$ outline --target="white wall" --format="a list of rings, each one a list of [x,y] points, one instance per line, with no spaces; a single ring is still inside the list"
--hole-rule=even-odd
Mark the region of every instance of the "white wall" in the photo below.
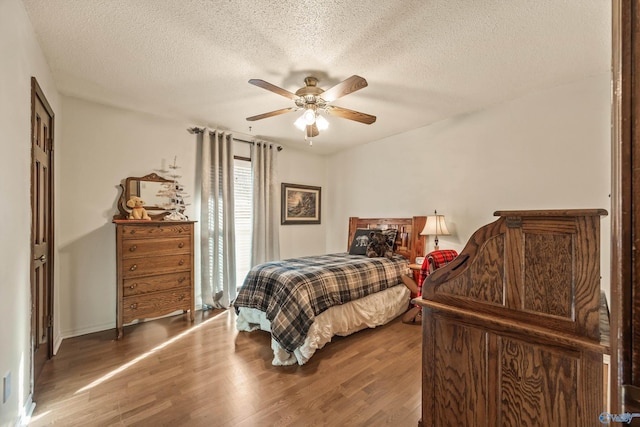
[[[440,237],[440,247],[461,250],[472,233],[480,227],[494,220],[493,212],[497,210],[585,208],[603,208],[610,212],[610,77],[608,73],[569,84],[532,93],[524,97],[477,112],[443,121],[430,126],[374,142],[331,157],[329,164],[328,186],[331,190],[329,205],[327,249],[331,251],[343,249],[348,216],[371,217],[429,215],[436,209],[445,216],[453,235]],[[609,289],[609,220],[606,216],[601,223],[603,289]]]
[[[609,208],[610,174],[609,97],[609,75],[600,75],[560,87],[540,91],[504,104],[365,145],[330,157],[323,157],[287,147],[279,154],[278,181],[322,187],[322,221],[320,225],[281,225],[281,258],[344,251],[346,246],[348,216],[408,216],[429,214],[435,209],[446,216],[452,235],[440,237],[441,247],[461,250],[475,229],[494,220],[493,212],[497,210],[572,208]],[[58,195],[61,212],[58,240],[60,248],[60,336],[65,337],[115,327],[115,236],[111,219],[116,210],[119,180],[127,176],[140,176],[159,168],[163,159],[170,161],[176,154],[183,167],[183,180],[189,193],[196,194],[195,165],[197,161],[195,137],[186,132],[189,123],[104,106],[71,98],[64,98],[65,116],[63,141],[59,154],[61,180]],[[609,258],[609,225],[606,217],[602,223],[603,260]],[[608,290],[608,261],[602,263],[603,287]],[[191,208],[190,217],[197,220],[198,214]]]
[[[0,247],[0,378],[10,373],[12,392],[6,404],[0,398],[0,426],[14,425],[24,414],[25,408],[30,402],[30,298],[30,241],[31,219],[30,184],[31,148],[30,140],[31,128],[31,77],[35,76],[55,114],[55,139],[59,141],[61,110],[57,93],[49,70],[21,1],[17,0],[1,0],[0,6],[0,140],[2,155],[0,159],[0,183],[5,203],[0,229],[0,235],[3,243]]]
[[[326,243],[327,223],[326,216],[329,212],[326,202],[331,193],[332,189],[327,186],[326,171],[326,157],[312,155],[300,150],[285,148],[279,155],[279,177],[281,182],[321,187],[321,224],[295,225],[280,225],[280,231],[281,259],[310,255],[316,255],[326,253]]]
[[[59,337],[63,338],[115,327],[116,278],[115,255],[115,225],[110,221],[118,211],[116,204],[121,193],[119,185],[122,179],[131,176],[144,176],[172,163],[176,156],[185,189],[193,198],[195,187],[196,144],[194,136],[187,132],[188,123],[106,106],[64,96],[65,121],[59,155],[60,182],[57,190],[60,213],[57,237],[60,254]],[[186,215],[194,219],[193,205],[187,207]]]
[[[115,327],[116,287],[115,230],[112,218],[117,212],[116,203],[120,194],[119,182],[129,176],[143,176],[160,168],[163,161],[170,164],[176,154],[186,192],[190,194],[192,203],[185,212],[192,219],[199,220],[197,201],[198,184],[196,166],[200,162],[195,136],[186,131],[193,123],[111,107],[64,96],[65,121],[60,153],[60,181],[58,196],[61,212],[58,233],[60,281],[59,339]],[[325,186],[325,158],[286,148],[279,155],[279,178],[284,182]],[[324,223],[320,225],[296,226],[281,226],[281,256],[286,257],[325,252],[325,227]],[[196,304],[200,306],[199,277],[196,273]],[[248,155],[246,143],[237,146],[239,155]],[[200,257],[196,253],[196,265]]]

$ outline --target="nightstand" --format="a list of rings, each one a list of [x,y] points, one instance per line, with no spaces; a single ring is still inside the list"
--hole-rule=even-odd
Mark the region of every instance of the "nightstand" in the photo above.
[[[413,277],[416,283],[419,283],[420,272],[422,267],[420,264],[417,264],[413,263],[408,265],[409,269],[412,271]]]

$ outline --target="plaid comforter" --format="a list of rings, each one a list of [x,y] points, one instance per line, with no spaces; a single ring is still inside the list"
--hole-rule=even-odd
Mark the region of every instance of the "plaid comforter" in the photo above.
[[[392,260],[383,257],[373,258],[345,253],[305,257],[262,264],[251,269],[238,293],[234,306],[237,310],[241,307],[255,308],[264,312],[271,325],[271,335],[286,350],[291,352],[304,343],[308,331],[316,316],[332,306],[339,305],[391,287],[401,283],[400,276],[407,272],[407,259],[395,254]]]

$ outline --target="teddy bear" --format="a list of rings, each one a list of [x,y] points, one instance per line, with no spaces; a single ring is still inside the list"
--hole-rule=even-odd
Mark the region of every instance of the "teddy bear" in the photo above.
[[[380,232],[371,232],[369,236],[369,243],[367,247],[366,254],[369,258],[378,257],[386,257],[390,259],[393,257],[393,251],[391,247],[388,242],[387,236]]]
[[[143,206],[144,206],[144,200],[136,196],[132,196],[127,202],[127,206],[132,209],[131,213],[129,214],[128,219],[143,220],[151,220],[146,210]]]

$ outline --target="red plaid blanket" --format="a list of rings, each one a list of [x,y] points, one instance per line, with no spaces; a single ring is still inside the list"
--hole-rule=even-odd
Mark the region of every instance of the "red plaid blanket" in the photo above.
[[[424,281],[430,273],[430,264],[432,264],[435,270],[447,264],[455,259],[459,254],[454,250],[436,250],[438,251],[433,251],[426,255],[421,268],[418,286],[420,290],[419,296],[421,295],[421,291],[422,285]]]

